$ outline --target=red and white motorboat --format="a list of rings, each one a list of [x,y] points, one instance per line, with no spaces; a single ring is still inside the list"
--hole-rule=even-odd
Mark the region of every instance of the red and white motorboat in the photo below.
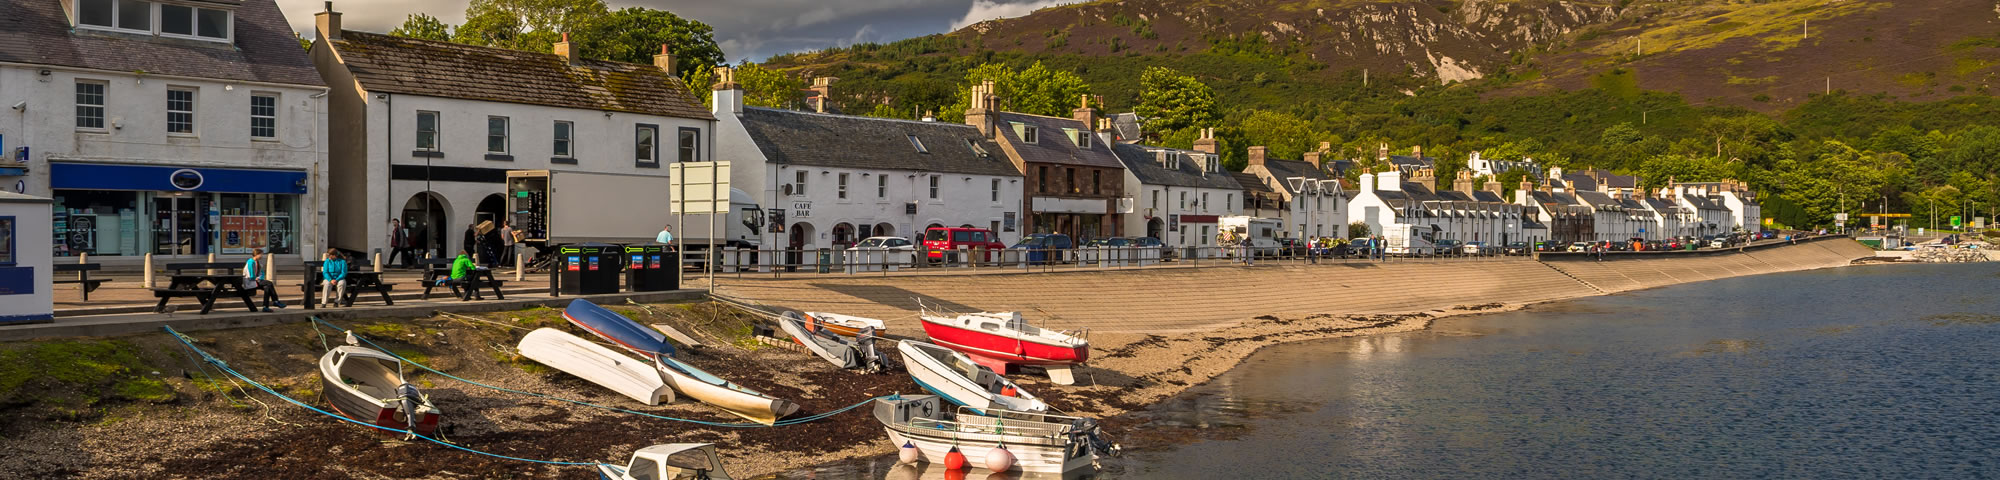
[[[924,330],[933,343],[965,354],[979,364],[1003,374],[1011,373],[1015,366],[1028,365],[1043,367],[1055,383],[1067,385],[1073,383],[1070,366],[1087,361],[1089,356],[1088,341],[1066,332],[1045,329],[1027,324],[1018,312],[985,312],[965,314],[949,317],[926,310],[920,316]]]

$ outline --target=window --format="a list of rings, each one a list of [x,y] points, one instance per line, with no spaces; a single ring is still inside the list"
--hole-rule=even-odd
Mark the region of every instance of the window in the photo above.
[[[1066,167],[1065,170],[1066,176],[1066,180],[1065,184],[1071,193],[1080,193],[1081,191],[1080,186],[1077,185],[1075,173],[1075,169]]]
[[[837,179],[837,198],[842,199],[848,199],[848,187],[849,173],[839,173]]]
[[[77,0],[74,18],[78,27],[109,29],[143,34],[228,41],[231,37],[233,14],[226,10],[193,7],[185,5],[157,4],[143,0]]]
[[[500,116],[488,116],[487,153],[508,154],[509,138],[509,118]]]
[[[1150,208],[1157,210],[1159,207],[1160,201],[1161,191],[1157,190],[1151,191],[1151,197]]]
[[[1037,139],[1038,135],[1038,127],[1031,125],[1024,125],[1021,134],[1022,140],[1024,143],[1033,144],[1038,143]]]
[[[916,151],[920,153],[928,153],[927,149],[920,139],[914,135],[907,135],[908,139],[912,144]]]
[[[1172,152],[1167,152],[1165,155],[1166,160],[1165,167],[1168,170],[1179,170],[1179,160],[1180,154]]]
[[[941,175],[929,175],[929,199],[939,199],[939,186]]]
[[[693,162],[698,161],[698,144],[701,130],[692,128],[680,128],[678,131],[679,135],[678,152],[678,162]]]
[[[197,35],[201,37],[220,39],[225,39],[229,38],[230,13],[225,11],[210,9],[198,9],[196,17]]]
[[[977,140],[973,139],[966,139],[966,143],[971,151],[977,156],[982,157],[986,157],[988,153],[983,147],[979,145]]]
[[[161,20],[159,33],[166,36],[183,36],[221,40],[226,40],[230,38],[231,13],[224,10],[208,9],[166,4],[160,4]]]
[[[990,183],[991,185],[990,191],[991,201],[996,203],[1000,201],[1000,195],[1001,181],[998,179],[992,179]]]
[[[802,196],[806,194],[807,186],[807,172],[803,170],[797,170],[795,173],[795,181],[792,194],[796,196]]]
[[[1037,189],[1037,193],[1048,193],[1048,188],[1047,184],[1049,174],[1047,166],[1037,166],[1037,181],[1038,185]]]
[[[1085,131],[1080,131],[1076,132],[1076,144],[1081,149],[1091,149],[1091,138],[1092,134],[1087,130]]]
[[[878,198],[886,198],[886,191],[887,175],[877,175],[877,194]]]
[[[1184,209],[1188,208],[1188,193],[1184,191],[1179,193],[1178,203],[1177,204],[1179,209]]]
[[[76,84],[76,127],[84,129],[105,129],[104,107],[107,84],[103,83],[79,81]]]
[[[635,141],[634,148],[636,164],[642,167],[657,167],[659,162],[658,153],[658,126],[641,124],[635,127]]]
[[[417,114],[415,146],[417,150],[434,151],[438,150],[439,140],[439,112],[419,111]]]
[[[1101,170],[1091,170],[1092,184],[1092,194],[1101,194],[1102,192]]]
[[[1226,209],[1230,206],[1236,205],[1233,198],[1233,193],[1225,195],[1225,203],[1224,208]]]
[[[193,134],[195,130],[195,91],[190,89],[170,88],[167,92],[167,132],[171,134]]]
[[[160,6],[161,20],[161,34],[194,36],[194,15],[195,8],[181,5],[164,4]]]
[[[1204,192],[1200,194],[1200,209],[1205,211],[1209,203],[1209,192]]]
[[[271,139],[276,137],[276,114],[278,97],[273,94],[252,94],[250,114],[251,124],[251,137],[259,139]]]
[[[573,123],[568,121],[555,121],[553,127],[553,134],[552,151],[554,157],[567,158],[573,157],[572,147],[573,133]]]
[[[123,29],[152,31],[152,23],[151,19],[152,5],[144,1],[132,0],[117,0],[117,28]]]
[[[16,219],[12,216],[0,216],[0,265],[11,266],[17,263],[14,243],[16,236]]]
[[[77,8],[77,21],[79,25],[86,25],[106,27],[114,26],[113,20],[115,11],[115,0],[79,0]]]

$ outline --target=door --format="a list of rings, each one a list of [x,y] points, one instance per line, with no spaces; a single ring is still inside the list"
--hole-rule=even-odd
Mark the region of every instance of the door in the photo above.
[[[158,255],[197,255],[206,253],[207,242],[202,237],[205,229],[202,224],[201,211],[196,198],[188,197],[163,196],[155,198],[154,233],[154,253]]]

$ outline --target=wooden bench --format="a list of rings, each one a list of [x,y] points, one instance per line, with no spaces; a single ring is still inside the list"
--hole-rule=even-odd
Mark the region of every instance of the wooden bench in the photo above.
[[[462,282],[445,282],[443,286],[450,288],[454,295],[464,300],[483,299],[479,291],[480,288],[490,288],[497,299],[504,300],[504,295],[501,290],[504,282],[493,277],[491,269],[476,269]],[[450,278],[452,259],[427,259],[422,261],[421,265],[424,270],[422,299],[428,300],[433,289],[440,286],[438,280]],[[461,290],[460,283],[464,283],[465,290]]]
[[[342,306],[352,306],[362,290],[371,290],[377,292],[385,305],[394,305],[390,296],[395,284],[382,282],[380,274],[372,271],[370,265],[349,261],[349,270],[345,279],[348,284],[344,297],[335,301]],[[302,288],[305,309],[312,310],[317,306],[317,299],[323,283],[323,276],[321,271],[322,261],[309,261],[304,263],[306,267],[304,281],[298,285]]]
[[[78,276],[74,279],[54,280],[54,284],[80,284],[82,288],[82,301],[88,301],[90,292],[98,288],[102,283],[110,281],[109,279],[89,279],[89,272],[101,270],[101,265],[93,263],[58,263],[53,266],[53,272],[58,273],[74,272]]]
[[[150,289],[159,300],[156,306],[156,313],[164,313],[171,298],[195,297],[202,306],[201,314],[209,313],[218,298],[227,295],[241,298],[249,311],[257,311],[252,297],[254,290],[241,288],[242,275],[236,273],[244,264],[233,262],[192,262],[167,264],[164,269],[173,272],[167,287]],[[221,274],[207,274],[211,269],[226,272]],[[203,273],[184,273],[198,269]]]

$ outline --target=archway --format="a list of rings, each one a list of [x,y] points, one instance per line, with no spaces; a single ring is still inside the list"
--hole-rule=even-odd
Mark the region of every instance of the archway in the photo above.
[[[873,236],[895,236],[896,234],[892,225],[888,223],[878,223],[874,228]]]
[[[1149,220],[1146,229],[1146,236],[1158,239],[1165,239],[1165,221],[1160,218],[1156,217]]]
[[[443,257],[448,246],[446,234],[451,216],[450,209],[442,197],[433,192],[420,192],[411,196],[406,202],[400,215],[403,224],[409,229],[414,248],[413,256]]]
[[[855,229],[853,225],[844,222],[835,225],[831,231],[833,248],[837,250],[844,250],[850,247],[857,242],[855,235]]]
[[[475,211],[475,217],[471,220],[474,224],[484,221],[493,221],[497,224],[502,223],[506,211],[505,198],[499,194],[493,194],[482,198]]]
[[[803,263],[805,256],[803,251],[813,244],[814,234],[811,224],[803,222],[793,224],[789,228],[789,240],[784,257],[788,270],[793,270]]]

